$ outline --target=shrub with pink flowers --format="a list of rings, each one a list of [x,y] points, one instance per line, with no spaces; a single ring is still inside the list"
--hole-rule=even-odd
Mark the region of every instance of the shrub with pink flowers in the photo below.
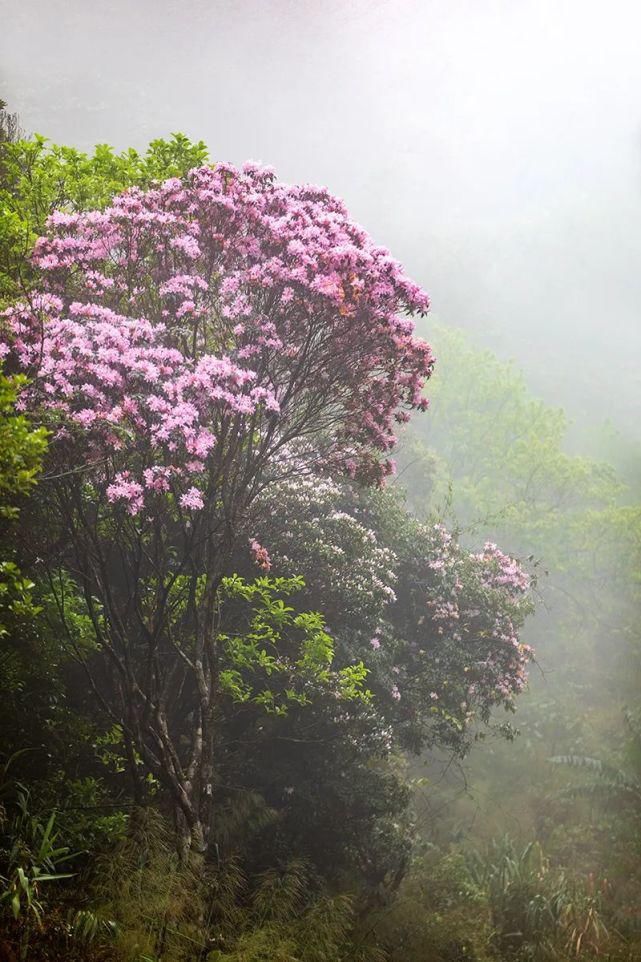
[[[373,492],[319,477],[308,476],[288,479],[269,490],[260,501],[261,515],[256,520],[280,570],[304,575],[309,605],[321,607],[337,643],[337,653],[346,662],[362,659],[369,669],[368,685],[375,691],[379,710],[389,718],[402,745],[418,751],[426,745],[446,745],[463,754],[480,727],[499,723],[495,708],[513,709],[516,696],[523,690],[532,650],[520,640],[520,630],[532,608],[531,579],[519,562],[488,542],[481,551],[470,551],[441,523],[422,524],[410,516],[394,491]]]
[[[388,629],[391,650],[387,656],[401,693],[405,692],[407,705],[399,722],[403,725],[408,746],[448,743],[462,752],[482,725],[494,724],[509,735],[510,727],[500,723],[495,709],[514,710],[516,697],[526,685],[528,664],[533,656],[532,649],[520,639],[520,630],[533,609],[530,577],[518,562],[488,542],[481,552],[469,552],[441,523],[423,524],[411,521],[410,549],[402,554],[399,578],[399,601]]]

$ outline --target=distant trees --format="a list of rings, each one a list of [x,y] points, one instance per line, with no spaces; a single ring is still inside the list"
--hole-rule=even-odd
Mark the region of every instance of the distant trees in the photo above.
[[[9,142],[9,143],[17,141],[22,134],[17,113],[7,110],[7,104],[4,100],[0,99],[0,144]]]
[[[514,553],[534,554],[543,573],[535,587],[542,600],[523,637],[535,638],[539,671],[533,671],[529,694],[520,707],[518,752],[501,745],[473,754],[468,771],[469,783],[486,798],[482,821],[484,835],[503,832],[507,799],[522,832],[540,839],[555,862],[585,873],[600,872],[613,882],[609,911],[621,912],[614,927],[627,925],[638,903],[638,823],[625,817],[624,799],[635,804],[639,741],[632,737],[626,762],[621,761],[621,708],[627,704],[638,715],[641,511],[637,489],[627,487],[611,465],[576,453],[577,442],[564,412],[534,397],[518,368],[476,347],[465,334],[434,327],[432,333],[439,364],[430,386],[431,418],[414,420],[408,431],[399,461],[415,511],[429,513],[437,503],[460,523],[464,541],[473,542],[479,529]],[[439,822],[437,837],[468,817],[477,819],[477,805],[459,797]],[[569,783],[571,776],[548,764],[550,756],[562,757],[567,765],[585,765],[584,780]],[[584,804],[585,798],[606,800],[605,806]],[[583,426],[586,433],[595,424],[592,418]]]

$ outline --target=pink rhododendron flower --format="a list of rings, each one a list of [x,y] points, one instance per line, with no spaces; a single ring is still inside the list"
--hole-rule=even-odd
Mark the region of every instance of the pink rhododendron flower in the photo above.
[[[204,508],[204,503],[202,493],[196,487],[192,487],[180,496],[180,503],[183,508],[190,510],[198,510]]]
[[[272,566],[270,557],[268,551],[255,539],[250,539],[250,552],[255,563],[264,571],[269,572]]]

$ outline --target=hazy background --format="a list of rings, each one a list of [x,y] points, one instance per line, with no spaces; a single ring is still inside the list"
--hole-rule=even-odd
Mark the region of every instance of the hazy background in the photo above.
[[[472,330],[478,342],[523,363],[534,390],[563,405],[583,425],[610,419],[626,434],[641,439],[641,322],[641,3],[615,0],[237,0],[0,0],[0,94],[21,117],[24,128],[87,149],[97,142],[143,147],[151,138],[179,130],[209,143],[213,157],[238,162],[250,158],[274,165],[283,180],[321,182],[345,198],[354,216],[394,252],[429,290],[440,321]]]

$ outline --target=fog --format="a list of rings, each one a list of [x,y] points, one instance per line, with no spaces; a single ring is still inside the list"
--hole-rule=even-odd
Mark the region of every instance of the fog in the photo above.
[[[117,147],[144,146],[150,139],[179,129],[210,144],[212,157],[240,162],[249,157],[273,165],[285,180],[320,182],[345,198],[351,211],[430,290],[435,314],[445,324],[470,329],[478,342],[525,366],[532,387],[549,401],[562,403],[579,423],[610,419],[627,434],[641,435],[639,298],[641,291],[641,61],[638,52],[641,11],[633,0],[599,3],[594,0],[367,0],[262,0],[153,0],[90,2],[83,0],[2,0],[0,95],[19,113],[24,128],[82,148],[106,141]]]
[[[0,734],[0,958],[51,958],[172,962],[277,959],[407,962],[641,959],[641,502],[641,3],[626,0],[184,0],[0,0],[0,98],[25,131],[90,152],[98,142],[126,151],[179,131],[208,145],[212,160],[265,162],[284,182],[324,184],[431,295],[433,313],[418,323],[441,360],[426,388],[432,406],[399,432],[396,476],[380,491],[359,481],[382,479],[375,459],[388,449],[387,421],[401,402],[414,407],[427,368],[424,348],[381,324],[390,265],[373,261],[365,285],[340,244],[324,286],[302,269],[288,281],[300,237],[323,265],[327,209],[319,203],[314,233],[294,215],[269,234],[270,189],[210,175],[235,212],[227,221],[189,178],[171,213],[152,191],[143,213],[54,218],[28,269],[28,244],[57,204],[90,209],[130,183],[152,184],[159,168],[74,168],[43,151],[36,163],[0,104]],[[194,216],[208,217],[194,254]],[[175,167],[182,177],[194,161],[186,150]],[[294,286],[273,297],[274,277]]]

